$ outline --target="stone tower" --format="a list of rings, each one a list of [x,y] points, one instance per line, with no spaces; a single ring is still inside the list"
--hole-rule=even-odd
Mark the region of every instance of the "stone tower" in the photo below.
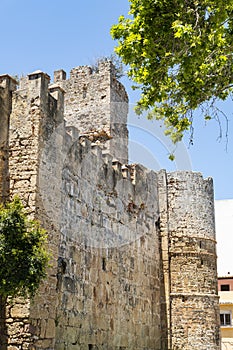
[[[116,78],[115,73],[115,69],[113,65],[110,61],[102,61],[95,70],[88,66],[73,68],[70,73],[70,78],[66,81],[66,73],[62,70],[55,71],[54,76],[54,83],[62,87],[65,91],[65,117],[67,122],[67,126],[73,126],[77,128],[80,134],[89,138],[92,142],[97,144],[103,148],[115,158],[126,164],[128,163],[128,132],[127,127],[128,101],[128,97],[124,87]]]
[[[160,218],[162,245],[163,267],[167,300],[166,300],[168,323],[168,349],[194,349],[199,350],[218,349],[220,345],[219,332],[219,307],[216,286],[217,273],[214,210],[213,187],[212,179],[203,179],[200,173],[182,172],[167,173],[161,170],[160,175],[160,203],[161,213]]]
[[[15,194],[19,196],[31,217],[39,220],[47,231],[49,236],[48,248],[51,253],[51,263],[48,272],[48,279],[41,287],[39,293],[34,301],[16,299],[14,304],[5,305],[5,315],[1,308],[0,327],[0,349],[30,349],[34,339],[40,333],[38,348],[52,348],[55,343],[54,339],[56,304],[57,300],[56,285],[56,277],[59,240],[58,230],[59,222],[55,226],[54,222],[58,221],[60,205],[59,199],[61,195],[60,175],[54,182],[55,175],[61,172],[59,157],[61,152],[54,152],[54,147],[60,150],[63,143],[59,143],[59,125],[63,123],[63,110],[64,98],[60,87],[49,89],[49,76],[43,72],[37,71],[27,76],[20,89],[15,90],[16,81],[7,76],[0,76],[2,88],[0,92],[1,96],[0,116],[1,124],[1,137],[3,141],[6,162],[0,178],[0,189],[9,188],[5,193],[12,198]],[[48,188],[44,186],[49,182],[50,189],[47,193],[46,203],[44,200],[44,194]],[[53,138],[49,148],[45,148],[52,136]],[[45,149],[47,162],[43,163]],[[52,216],[56,217],[55,221],[50,220]]]

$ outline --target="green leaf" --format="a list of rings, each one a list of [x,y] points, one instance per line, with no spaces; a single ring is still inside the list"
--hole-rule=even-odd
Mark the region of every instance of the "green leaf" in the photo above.
[[[175,158],[174,154],[170,154],[169,157],[170,160],[173,161],[175,160]]]

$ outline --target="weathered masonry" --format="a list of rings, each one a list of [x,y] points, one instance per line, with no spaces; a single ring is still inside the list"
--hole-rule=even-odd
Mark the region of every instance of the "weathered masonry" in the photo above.
[[[184,172],[168,173],[164,170],[155,172],[136,164],[127,164],[128,155],[127,148],[128,137],[127,124],[128,99],[124,87],[116,80],[111,62],[100,63],[98,72],[93,72],[90,67],[79,67],[72,70],[68,80],[64,71],[56,71],[52,85],[48,75],[40,71],[35,72],[22,79],[17,90],[15,80],[8,75],[0,76],[0,196],[2,202],[18,193],[30,214],[39,219],[49,234],[49,247],[52,257],[47,279],[42,285],[35,299],[27,302],[18,299],[1,311],[1,350],[29,349],[40,350],[101,350],[119,349],[144,350],[220,350],[214,217],[212,179],[204,179],[200,173]]]

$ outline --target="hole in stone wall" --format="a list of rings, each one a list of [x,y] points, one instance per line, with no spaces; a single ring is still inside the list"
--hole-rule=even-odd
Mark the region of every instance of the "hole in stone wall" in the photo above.
[[[105,271],[106,271],[106,258],[102,258],[102,270]]]
[[[158,219],[155,223],[155,225],[156,229],[160,229],[160,218],[158,218]]]
[[[131,269],[134,269],[134,259],[132,256],[130,259],[130,265]]]
[[[87,95],[87,87],[85,84],[83,87],[83,99],[85,99]]]
[[[96,288],[94,286],[93,290],[93,294],[95,300],[96,298]]]
[[[66,270],[67,264],[64,258],[60,257],[58,259],[58,273],[65,274]]]
[[[94,348],[93,345],[94,344],[88,344],[88,350],[92,350]]]
[[[110,326],[111,330],[114,330],[114,322],[112,318],[111,318],[110,322]]]

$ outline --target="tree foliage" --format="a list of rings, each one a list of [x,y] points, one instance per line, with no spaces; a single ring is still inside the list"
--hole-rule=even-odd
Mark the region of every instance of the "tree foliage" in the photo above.
[[[149,116],[164,120],[167,134],[169,134],[174,142],[181,140],[185,130],[189,129],[192,123],[193,113],[197,109],[205,111],[204,116],[207,121],[214,115],[216,101],[226,99],[232,91],[233,75],[233,63],[232,59],[233,43],[233,0],[130,0],[130,10],[128,19],[121,15],[118,24],[114,25],[111,30],[112,37],[118,40],[116,52],[129,67],[128,76],[142,88],[142,95],[137,104],[137,112],[141,113],[144,109],[150,111]]]
[[[46,238],[45,232],[36,221],[28,219],[19,198],[15,198],[12,202],[8,203],[5,207],[0,206],[0,295],[4,297],[21,295],[25,297],[34,295],[41,281],[46,275],[46,269],[48,265],[49,256],[45,248]]]

